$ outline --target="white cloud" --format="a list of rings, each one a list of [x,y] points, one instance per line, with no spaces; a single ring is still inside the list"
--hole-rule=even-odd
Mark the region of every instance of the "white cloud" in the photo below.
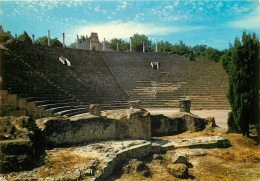
[[[232,21],[234,22],[229,22],[229,24],[231,27],[240,28],[245,28],[245,29],[249,28],[253,28],[260,29],[260,6],[256,9],[257,10],[248,15],[238,20]]]
[[[117,10],[119,11],[126,8],[127,6],[127,2],[123,1],[125,2],[121,2],[121,4],[117,6]]]
[[[98,12],[102,10],[100,10],[100,5],[99,5],[93,9]]]
[[[201,29],[202,27],[198,26],[194,27],[167,26],[160,26],[149,23],[142,23],[131,21],[127,22],[117,21],[113,21],[105,24],[95,25],[87,25],[83,27],[79,27],[74,30],[73,34],[77,34],[82,35],[89,34],[92,32],[97,32],[99,35],[100,39],[106,38],[107,39],[117,38],[128,39],[129,37],[134,35],[135,33],[149,35],[167,35],[171,33],[177,32],[190,31]]]
[[[197,9],[202,12],[203,10],[204,12],[204,8],[201,7]]]
[[[169,5],[164,8],[166,9],[171,9],[175,7],[173,6]]]
[[[179,3],[178,1],[173,3],[175,7],[176,6],[177,7]]]

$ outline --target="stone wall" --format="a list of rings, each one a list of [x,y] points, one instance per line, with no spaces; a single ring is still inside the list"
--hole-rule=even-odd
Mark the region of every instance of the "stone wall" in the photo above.
[[[150,116],[148,112],[140,109],[133,110],[129,110],[109,111],[106,116],[95,116],[90,114],[86,114],[81,116],[67,117],[52,117],[37,119],[36,124],[41,130],[43,136],[44,144],[47,146],[55,147],[60,146],[81,144],[93,141],[106,140],[113,140],[136,139],[143,139],[150,140],[151,135],[151,131]]]
[[[152,136],[164,136],[175,135],[188,131],[195,132],[202,131],[206,129],[209,129],[213,127],[218,127],[215,123],[215,119],[211,117],[204,119],[206,118],[201,118],[195,115],[190,113],[181,112],[179,113],[174,114],[167,116],[165,116],[161,114],[155,115],[151,115],[151,132]]]

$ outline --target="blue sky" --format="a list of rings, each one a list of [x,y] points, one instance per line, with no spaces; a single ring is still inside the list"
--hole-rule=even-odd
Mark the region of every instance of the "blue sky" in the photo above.
[[[50,30],[52,39],[56,37],[62,40],[62,33],[64,32],[66,36],[66,45],[70,45],[76,39],[76,35],[86,35],[90,36],[90,32],[97,32],[101,41],[105,38],[108,40],[114,38],[121,38],[128,41],[130,36],[136,33],[146,35],[154,42],[156,38],[173,43],[177,43],[181,40],[191,46],[204,44],[220,50],[228,48],[230,42],[233,43],[235,37],[241,37],[244,28],[249,32],[256,32],[259,37],[260,33],[260,0],[194,0],[154,1],[155,0],[137,1],[130,0],[126,1],[74,1],[70,0],[66,1],[59,1],[49,0],[41,1],[37,0],[17,1],[6,1],[0,0],[0,23],[5,31],[9,30],[13,34],[22,34],[25,30],[30,36],[34,33],[36,38],[47,35],[48,30]]]

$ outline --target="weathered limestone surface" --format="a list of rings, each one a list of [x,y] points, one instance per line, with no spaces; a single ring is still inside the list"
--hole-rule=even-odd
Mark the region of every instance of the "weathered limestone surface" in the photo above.
[[[116,121],[102,117],[92,115],[88,114],[83,116],[77,116],[69,118],[65,117],[53,117],[38,119],[36,121],[37,126],[41,129],[44,140],[46,146],[52,146],[57,147],[55,146],[73,145],[83,143],[90,141],[104,140],[115,139],[117,138],[116,133]]]
[[[34,134],[33,130],[34,128],[34,119],[24,116],[20,117],[0,117],[0,173],[5,173],[14,171],[18,171],[29,170],[36,166],[35,157],[35,149],[32,142],[30,140]]]
[[[157,153],[161,152],[165,152],[169,150],[180,148],[204,148],[202,149],[211,148],[227,148],[231,146],[231,144],[229,140],[219,136],[213,136],[209,137],[198,137],[187,139],[180,139],[170,140],[166,142],[165,140],[159,141],[153,141],[152,146],[152,152]]]
[[[35,133],[32,130],[34,126],[34,120],[31,118],[24,116],[16,118],[18,117],[16,117],[10,116],[12,117],[0,117],[0,140],[16,139],[20,138],[27,139]]]
[[[141,158],[146,156],[150,153],[151,149],[151,143],[145,143],[143,144],[134,146],[125,150],[119,151],[114,158],[109,161],[107,167],[104,168],[102,174],[98,176],[96,180],[106,180],[109,176],[113,172],[117,165],[127,160],[130,160],[134,158],[137,159],[141,159]]]
[[[208,128],[216,126],[214,118],[206,118],[208,119],[201,118],[195,115],[190,113],[181,112],[179,113],[173,114],[168,116],[168,117],[161,114],[155,115],[151,115],[152,136],[171,135],[182,133],[186,131],[193,131],[191,132],[201,131],[205,129],[206,128]]]
[[[188,159],[187,159],[186,155],[185,155],[181,153],[176,153],[171,159],[171,160],[173,164],[178,164],[176,163],[181,164],[187,164],[188,163]]]
[[[105,115],[106,115],[108,119],[113,119],[118,121],[118,128],[117,126],[118,131],[118,135],[120,139],[141,139],[150,140],[151,138],[151,124],[150,113],[145,110],[141,109],[120,109],[122,110],[111,111],[107,111]]]
[[[139,109],[134,109],[130,110],[126,109],[127,110],[107,111],[105,116],[97,116],[90,114],[85,114],[81,116],[67,117],[52,117],[37,119],[36,122],[37,126],[41,129],[46,145],[57,147],[55,146],[70,145],[79,144],[91,141],[106,140],[131,139],[143,139],[150,140],[151,135],[150,118],[150,114],[146,111]]]

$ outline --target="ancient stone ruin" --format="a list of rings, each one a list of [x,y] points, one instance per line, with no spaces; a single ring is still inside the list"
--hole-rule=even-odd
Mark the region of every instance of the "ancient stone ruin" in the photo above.
[[[124,53],[97,51],[96,52],[77,49],[59,48],[37,47],[37,45],[21,45],[20,49],[9,51],[1,49],[1,55],[5,57],[1,59],[2,70],[1,75],[1,115],[24,115],[36,117],[42,117],[60,115],[70,116],[89,112],[89,104],[99,104],[103,110],[112,109],[129,108],[129,101],[141,100],[141,108],[179,108],[178,100],[187,97],[192,101],[192,105],[190,109],[230,109],[228,101],[225,95],[227,88],[226,74],[222,68],[220,63],[205,61],[190,61],[185,57],[160,53]],[[156,62],[155,67],[151,67],[151,62]],[[32,51],[24,51],[29,48]]]
[[[55,176],[59,179],[75,180],[79,179],[104,180],[111,175],[116,167],[124,162],[129,162],[121,170],[126,173],[140,172],[146,177],[151,176],[148,167],[139,160],[152,154],[155,160],[161,160],[161,155],[172,149],[185,147],[212,148],[225,148],[230,146],[229,141],[221,137],[200,138],[191,140],[186,139],[184,144],[180,141],[151,141],[152,137],[161,136],[175,135],[189,131],[194,132],[211,130],[217,127],[213,118],[201,118],[191,113],[190,110],[209,109],[229,109],[229,104],[224,94],[227,89],[227,76],[219,63],[206,61],[190,61],[188,57],[158,53],[109,52],[107,48],[99,42],[97,33],[92,33],[90,38],[86,38],[82,43],[77,42],[77,49],[44,47],[33,44],[27,44],[14,40],[17,48],[9,49],[1,49],[0,69],[1,97],[0,105],[1,111],[0,144],[1,148],[0,173],[6,173],[36,169],[13,177],[18,180],[25,178],[38,179],[35,175],[39,174],[39,178],[43,178],[44,168],[52,164],[59,163],[58,158],[72,157],[87,161],[84,166],[68,171],[61,166],[59,174]],[[168,172],[179,178],[188,178],[189,161],[182,155],[176,155],[172,162],[167,168]],[[146,110],[150,108],[180,108],[180,112],[167,116],[160,114],[152,114]],[[77,159],[72,163],[79,163]],[[63,43],[65,45],[65,34]]]
[[[191,105],[191,100],[189,99],[182,99],[178,101],[179,103],[180,112],[188,112],[189,114]]]
[[[151,136],[166,135],[173,135],[189,131],[197,132],[216,127],[214,120],[210,119],[203,119],[189,113],[178,114],[173,117],[153,116],[143,109],[123,109],[119,110],[113,110],[105,111],[100,115],[86,114],[79,116],[66,117],[64,116],[33,119],[25,116],[17,118],[15,117],[1,117],[1,139],[6,141],[0,141],[1,149],[1,173],[7,173],[17,171],[30,170],[37,166],[41,165],[43,156],[47,154],[43,163],[46,164],[56,157],[60,157],[64,152],[68,154],[78,153],[91,154],[96,150],[103,148],[98,154],[107,154],[108,159],[104,159],[102,165],[103,172],[98,171],[96,167],[86,166],[78,170],[79,174],[76,179],[91,178],[95,180],[103,180],[108,178],[113,172],[117,165],[123,162],[133,159],[140,159],[151,154],[160,154],[176,148],[188,147],[193,148],[225,148],[230,146],[230,142],[226,139],[219,137],[208,137],[192,139],[168,141],[155,141],[149,142]],[[173,164],[187,164],[186,156],[176,156],[172,160]],[[177,165],[169,165],[169,172],[178,177],[186,177],[187,173],[184,173],[179,176],[174,170]],[[127,146],[122,146],[109,142],[112,140],[133,140],[121,142]],[[149,170],[145,169],[138,169],[134,171],[144,171],[143,175],[149,176]],[[27,177],[34,177],[32,172],[27,172]],[[124,168],[126,172],[131,172],[131,168]],[[155,124],[166,125],[165,126],[154,127]],[[101,144],[94,143],[100,141],[106,141]],[[62,178],[70,179],[71,175]],[[81,175],[84,169],[85,175]],[[73,146],[75,148],[64,148]],[[132,167],[130,163],[129,167]]]

